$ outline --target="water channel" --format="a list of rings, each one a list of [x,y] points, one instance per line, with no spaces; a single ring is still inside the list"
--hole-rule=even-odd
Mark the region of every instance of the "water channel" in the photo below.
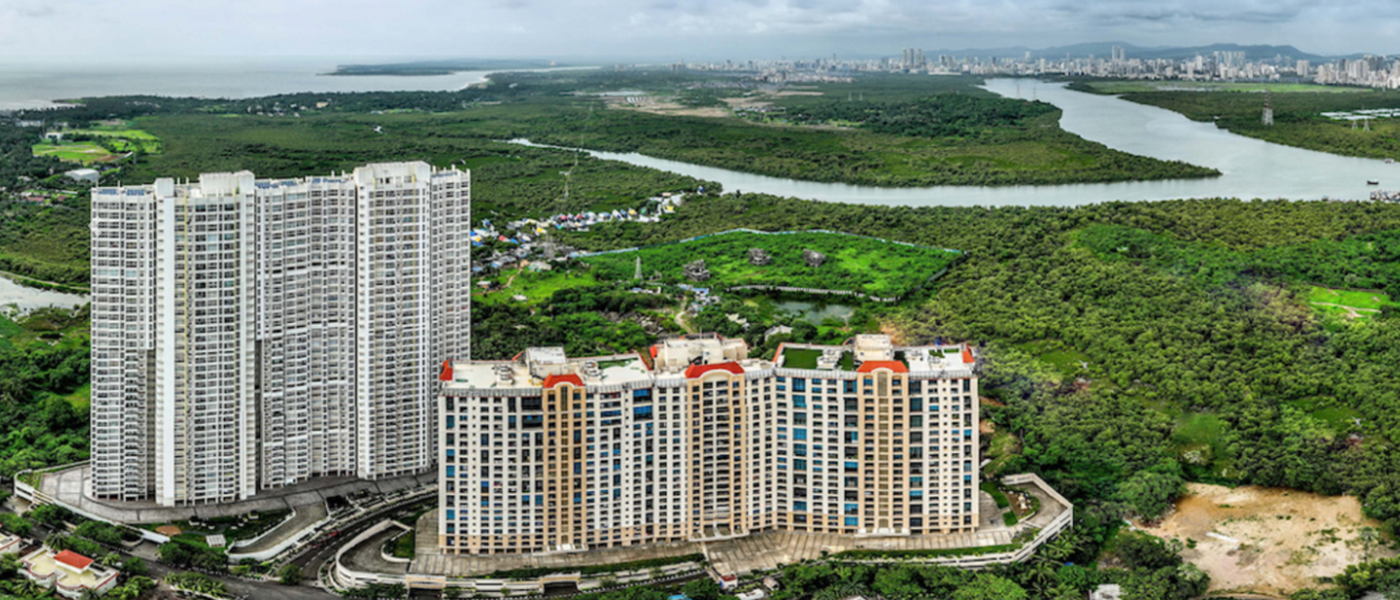
[[[87,295],[70,294],[23,286],[6,277],[0,277],[0,307],[13,305],[22,311],[26,311],[52,306],[64,308],[69,308],[86,304],[91,300]]]
[[[1211,179],[1037,186],[889,188],[804,181],[751,174],[628,153],[588,151],[593,156],[720,182],[726,191],[756,192],[824,201],[864,204],[921,206],[938,205],[966,206],[973,205],[1068,206],[1121,200],[1132,201],[1214,197],[1312,199],[1368,199],[1372,188],[1366,181],[1379,180],[1382,189],[1400,189],[1400,164],[1387,164],[1379,160],[1344,157],[1284,146],[1230,133],[1209,123],[1194,122],[1175,112],[1109,97],[1068,90],[1061,84],[1009,79],[988,80],[986,89],[1006,97],[1032,96],[1063,109],[1061,125],[1066,130],[1123,152],[1167,160],[1179,160],[1220,170],[1223,176]]]

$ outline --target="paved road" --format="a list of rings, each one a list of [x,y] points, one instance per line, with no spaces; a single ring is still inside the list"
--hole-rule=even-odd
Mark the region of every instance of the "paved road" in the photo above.
[[[321,589],[306,585],[286,586],[273,582],[252,581],[233,577],[210,576],[225,583],[231,593],[236,597],[240,596],[253,600],[323,600],[338,599],[338,596]],[[159,579],[170,573],[180,571],[160,564],[147,562],[152,577]]]
[[[238,577],[210,576],[224,582],[232,594],[255,600],[323,600],[336,599],[339,597],[324,590],[306,585],[286,586],[273,582],[250,581]],[[147,559],[148,575],[159,582],[168,574],[180,571]],[[31,535],[37,540],[41,542],[54,532],[43,526],[36,526]],[[162,585],[163,596],[170,596],[170,590]]]
[[[401,512],[406,512],[405,507],[417,505],[422,502],[431,502],[436,500],[436,496],[430,496],[404,506],[391,507],[379,510],[364,516],[353,523],[340,529],[340,533],[322,547],[313,549],[304,553],[290,562],[302,567],[304,576],[309,579],[314,579],[326,561],[333,559],[335,554],[344,544],[367,528],[379,522],[388,516]]]

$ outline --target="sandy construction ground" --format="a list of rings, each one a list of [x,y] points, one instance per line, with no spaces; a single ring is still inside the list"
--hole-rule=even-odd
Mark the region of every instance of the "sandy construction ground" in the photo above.
[[[1336,575],[1348,565],[1366,560],[1367,546],[1359,537],[1363,528],[1380,526],[1378,522],[1363,517],[1358,499],[1347,496],[1328,497],[1292,490],[1244,486],[1236,488],[1202,484],[1190,484],[1189,492],[1159,526],[1144,529],[1153,535],[1195,541],[1195,547],[1183,550],[1183,557],[1211,575],[1211,592],[1234,591],[1283,596],[1303,587],[1316,587],[1316,577]],[[1370,559],[1397,554],[1375,542],[1369,549]]]

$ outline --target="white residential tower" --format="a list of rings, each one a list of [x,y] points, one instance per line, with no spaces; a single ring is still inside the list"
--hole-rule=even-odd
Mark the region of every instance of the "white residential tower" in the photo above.
[[[470,174],[417,162],[366,165],[347,175],[260,181],[250,172],[203,174],[196,183],[162,179],[151,185],[93,190],[93,315],[92,496],[111,499],[151,499],[169,506],[237,501],[261,491],[326,475],[375,479],[425,471],[434,462],[434,378],[439,361],[469,356],[469,264],[466,230],[470,221]]]

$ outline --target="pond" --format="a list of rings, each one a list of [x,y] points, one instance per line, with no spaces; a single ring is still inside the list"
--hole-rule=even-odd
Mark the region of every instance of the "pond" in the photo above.
[[[774,300],[773,305],[776,310],[794,314],[803,320],[815,325],[820,325],[824,320],[831,318],[844,321],[850,318],[855,313],[855,307],[841,304],[824,303],[796,300]]]

